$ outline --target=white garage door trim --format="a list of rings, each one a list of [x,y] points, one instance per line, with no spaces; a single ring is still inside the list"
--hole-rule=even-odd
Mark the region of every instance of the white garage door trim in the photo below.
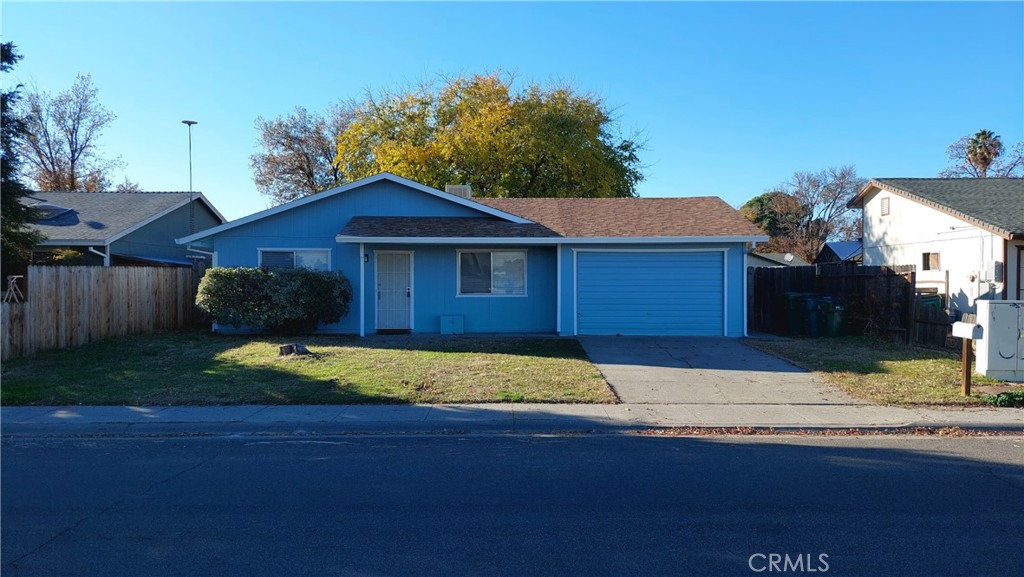
[[[728,289],[728,248],[678,249],[610,249],[586,248],[573,248],[573,292],[573,335],[578,337],[578,313],[579,293],[578,270],[578,255],[582,252],[609,253],[722,253],[722,278],[723,282],[722,307],[722,336],[728,336],[728,312],[729,308]]]

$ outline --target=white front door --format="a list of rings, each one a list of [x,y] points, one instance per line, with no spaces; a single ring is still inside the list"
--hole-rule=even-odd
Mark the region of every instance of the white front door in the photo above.
[[[377,315],[376,330],[412,330],[412,252],[376,252]]]

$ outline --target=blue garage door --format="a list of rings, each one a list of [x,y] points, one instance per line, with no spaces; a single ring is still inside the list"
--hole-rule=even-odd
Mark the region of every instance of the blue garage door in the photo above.
[[[724,318],[723,293],[724,289],[723,252],[579,252],[577,258],[577,332],[586,335],[723,335]]]

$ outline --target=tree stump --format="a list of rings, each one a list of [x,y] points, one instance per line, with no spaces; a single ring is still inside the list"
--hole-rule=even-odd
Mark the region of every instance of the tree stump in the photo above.
[[[312,354],[305,345],[296,343],[291,344],[287,344],[279,346],[279,356],[302,355],[312,355]]]

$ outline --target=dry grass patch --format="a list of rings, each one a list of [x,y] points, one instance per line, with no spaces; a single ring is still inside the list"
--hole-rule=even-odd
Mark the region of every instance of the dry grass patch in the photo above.
[[[962,406],[980,405],[985,402],[982,395],[960,396],[960,360],[958,355],[943,351],[906,346],[867,337],[843,337],[837,338],[771,340],[746,340],[743,344],[787,360],[800,367],[820,373],[824,379],[853,396],[880,404],[895,405],[939,405]],[[997,380],[975,376],[974,381],[979,384],[1002,382]]]

